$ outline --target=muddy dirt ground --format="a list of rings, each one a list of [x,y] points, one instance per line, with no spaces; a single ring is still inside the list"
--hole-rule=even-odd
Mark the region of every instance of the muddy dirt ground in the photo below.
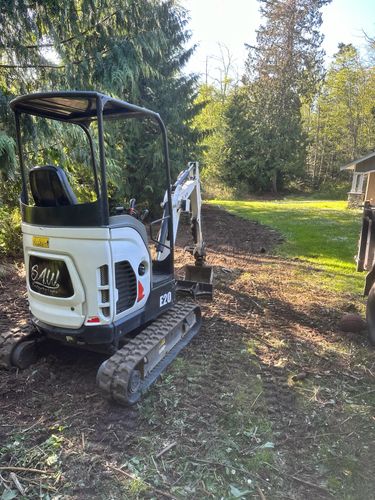
[[[204,321],[201,331],[139,404],[129,409],[120,407],[102,398],[94,379],[103,356],[50,344],[44,345],[40,361],[25,371],[0,371],[0,498],[86,499],[175,498],[203,499],[208,498],[292,498],[375,498],[375,392],[374,387],[375,355],[364,333],[350,334],[340,332],[337,325],[343,313],[361,311],[363,300],[355,295],[332,293],[320,283],[318,270],[301,261],[283,259],[270,254],[283,239],[277,232],[258,224],[243,220],[210,205],[203,211],[209,263],[215,268],[215,294],[213,302],[202,302]],[[8,264],[0,279],[0,329],[4,330],[26,320],[27,311],[22,264]],[[188,226],[184,226],[177,253],[178,268],[192,260],[182,249],[188,240]]]

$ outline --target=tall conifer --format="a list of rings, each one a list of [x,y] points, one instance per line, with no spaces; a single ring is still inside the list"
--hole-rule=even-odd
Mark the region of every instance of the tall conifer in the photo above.
[[[249,47],[245,80],[251,98],[253,110],[252,114],[251,133],[253,144],[253,156],[249,158],[249,171],[253,172],[257,164],[262,163],[271,187],[275,193],[281,188],[285,179],[302,174],[305,157],[305,140],[302,130],[300,111],[302,99],[312,98],[322,74],[323,52],[320,47],[323,37],[319,31],[322,21],[321,8],[331,0],[259,0],[264,21],[257,33],[257,42],[255,47]]]

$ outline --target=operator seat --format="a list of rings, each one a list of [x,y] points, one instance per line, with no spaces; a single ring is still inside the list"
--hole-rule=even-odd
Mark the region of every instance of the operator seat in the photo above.
[[[39,207],[50,207],[69,206],[78,204],[77,199],[69,183],[67,176],[62,168],[51,165],[38,166],[31,169],[29,173],[30,186],[35,205]]]

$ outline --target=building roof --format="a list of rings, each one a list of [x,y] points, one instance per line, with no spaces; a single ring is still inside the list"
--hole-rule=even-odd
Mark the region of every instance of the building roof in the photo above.
[[[99,98],[103,104],[103,114],[104,118],[145,116],[149,116],[154,118],[159,116],[157,113],[142,107],[134,105],[98,92],[92,91],[62,91],[56,92],[35,93],[21,96],[14,99],[10,102],[10,107],[16,112],[25,113],[37,116],[75,123],[89,122],[97,119],[97,102]]]
[[[375,171],[375,151],[372,152],[367,154],[367,155],[355,160],[354,160],[347,164],[339,168],[341,171],[346,170],[351,170],[357,173],[367,173]]]

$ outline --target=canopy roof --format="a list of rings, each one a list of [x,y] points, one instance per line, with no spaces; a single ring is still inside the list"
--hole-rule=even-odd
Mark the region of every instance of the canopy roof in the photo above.
[[[340,166],[340,170],[351,170],[357,173],[367,173],[375,171],[375,151],[370,153],[365,156],[355,160],[341,167]]]
[[[16,112],[25,113],[37,116],[75,123],[89,122],[97,119],[97,99],[99,98],[103,104],[103,117],[125,117],[148,116],[155,118],[159,118],[158,114],[145,108],[137,106],[115,98],[93,91],[61,91],[59,92],[53,92],[37,93],[25,95],[13,99],[10,103],[10,107]]]

